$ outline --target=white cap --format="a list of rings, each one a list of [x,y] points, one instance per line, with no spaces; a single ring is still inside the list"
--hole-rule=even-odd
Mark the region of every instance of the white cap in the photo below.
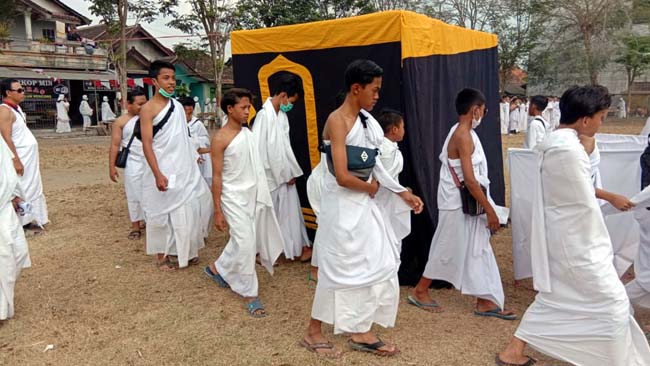
[[[197,102],[199,101],[199,98],[196,96],[194,96],[193,99],[196,103]]]
[[[88,100],[88,96],[87,95],[83,95],[82,98],[82,100]]]
[[[216,98],[213,98],[212,101],[214,103],[216,103]]]
[[[107,96],[104,96],[102,100],[105,102],[109,102],[107,101],[109,100]]]
[[[64,100],[64,96],[63,94],[59,94],[58,97],[57,101],[62,101]]]

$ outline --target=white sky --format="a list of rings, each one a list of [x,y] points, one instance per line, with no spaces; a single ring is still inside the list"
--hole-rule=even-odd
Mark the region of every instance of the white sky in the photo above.
[[[179,36],[178,38],[159,38],[158,40],[163,44],[171,49],[174,44],[187,40],[187,35],[176,29],[166,26],[166,23],[170,21],[170,18],[160,18],[152,23],[140,24],[149,31],[154,37]],[[61,0],[62,2],[93,21],[90,25],[95,25],[99,23],[99,18],[93,16],[89,10],[90,3],[85,0]],[[180,13],[190,13],[190,4],[186,1],[192,1],[190,0],[180,1],[179,10]],[[129,25],[133,25],[130,22]]]

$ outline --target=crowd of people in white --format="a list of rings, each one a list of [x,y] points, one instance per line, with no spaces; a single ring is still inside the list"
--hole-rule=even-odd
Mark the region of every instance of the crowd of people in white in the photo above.
[[[150,65],[150,75],[157,90],[150,100],[137,88],[127,94],[127,111],[113,122],[109,161],[109,178],[117,183],[121,167],[131,224],[128,239],[145,237],[147,254],[153,256],[160,271],[171,272],[197,264],[212,224],[230,237],[219,257],[202,271],[220,287],[230,289],[242,298],[247,313],[256,318],[268,316],[258,286],[256,262],[273,274],[275,263],[282,253],[287,260],[311,261],[310,280],[316,283],[311,316],[300,346],[324,358],[339,358],[343,354],[322,334],[321,323],[333,324],[334,334],[348,334],[350,349],[389,357],[401,352],[395,344],[383,341],[370,331],[373,324],[394,327],[398,310],[401,240],[410,233],[410,213],[419,214],[425,208],[422,200],[398,181],[405,162],[397,144],[404,138],[406,121],[400,112],[387,109],[371,115],[381,91],[383,69],[370,60],[353,61],[345,71],[344,98],[327,119],[322,132],[321,160],[307,179],[307,195],[319,224],[312,244],[304,224],[296,180],[304,175],[291,147],[289,113],[303,94],[301,79],[287,71],[269,86],[271,94],[248,127],[253,95],[246,89],[232,88],[218,102],[226,118],[212,137],[197,112],[198,99],[173,99],[176,83],[174,65],[157,60]],[[561,97],[502,98],[500,109],[501,134],[526,132],[524,148],[537,152],[538,160],[532,196],[529,261],[537,297],[525,313],[511,343],[494,358],[497,365],[532,365],[537,361],[523,354],[527,344],[551,357],[577,365],[650,366],[650,347],[631,310],[630,297],[640,306],[650,307],[649,265],[649,210],[637,210],[642,230],[636,279],[626,290],[614,268],[612,246],[598,198],[623,211],[650,206],[607,191],[597,185],[598,151],[593,140],[611,105],[611,95],[601,86],[569,88]],[[449,132],[439,156],[441,165],[437,196],[438,221],[426,266],[418,285],[408,292],[408,303],[433,314],[444,310],[429,293],[432,280],[446,280],[464,295],[476,297],[475,315],[513,321],[520,317],[506,308],[502,279],[489,239],[508,221],[508,210],[495,204],[490,195],[487,158],[475,129],[483,122],[487,101],[480,91],[467,88],[457,94],[455,104],[458,119]],[[27,127],[20,105],[25,95],[19,82],[8,78],[0,83],[3,103],[0,107],[0,278],[0,321],[13,317],[14,287],[21,269],[31,266],[24,230],[40,230],[49,220],[40,175],[37,141]],[[62,130],[69,128],[69,121],[60,120]],[[60,99],[62,110],[70,108]]]

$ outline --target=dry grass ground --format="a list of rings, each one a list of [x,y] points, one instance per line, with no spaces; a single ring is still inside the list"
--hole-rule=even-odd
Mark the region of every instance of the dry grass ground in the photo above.
[[[15,319],[0,324],[0,365],[335,365],[425,365],[466,366],[493,365],[494,354],[507,343],[518,323],[472,316],[473,300],[452,290],[434,291],[434,297],[446,308],[443,314],[429,314],[406,304],[405,299],[408,288],[402,288],[401,302],[396,329],[375,329],[381,336],[398,344],[403,354],[392,359],[379,359],[373,356],[349,352],[339,361],[324,361],[295,345],[302,336],[309,314],[313,291],[307,287],[308,264],[286,263],[278,267],[273,278],[260,269],[260,294],[270,315],[264,319],[253,319],[246,315],[241,301],[231,292],[218,288],[202,274],[202,268],[219,254],[225,243],[225,238],[214,231],[201,255],[201,264],[172,274],[159,272],[144,251],[144,241],[130,241],[126,239],[129,224],[122,185],[110,182],[106,173],[108,137],[87,137],[71,139],[40,139],[42,173],[51,221],[46,235],[29,238],[33,267],[24,272],[17,285]],[[492,242],[501,270],[508,306],[520,315],[535,297],[531,291],[512,287],[511,242],[510,230],[506,229],[495,236]],[[604,132],[639,133],[643,121],[610,121],[605,125]],[[522,134],[504,137],[504,148],[522,146]],[[331,336],[331,327],[325,327],[326,333],[338,347],[345,347],[345,336]],[[541,361],[539,365],[561,365],[556,361],[532,352]],[[648,314],[640,313],[641,319],[648,323]],[[54,350],[43,352],[48,344],[54,345]]]

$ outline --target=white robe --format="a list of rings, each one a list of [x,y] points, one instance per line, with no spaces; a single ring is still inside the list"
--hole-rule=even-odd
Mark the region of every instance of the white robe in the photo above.
[[[107,102],[102,102],[101,107],[101,111],[102,121],[105,123],[112,123],[116,118],[116,116],[111,108],[109,103]]]
[[[196,151],[200,148],[210,148],[210,136],[202,121],[194,117],[188,124],[188,126],[193,144],[194,150]],[[202,176],[210,189],[212,185],[212,165],[210,153],[199,154],[203,161],[199,163],[199,167]]]
[[[617,106],[618,110],[618,118],[626,118],[627,116],[627,110],[626,103],[622,97],[619,101]]]
[[[519,130],[523,131],[527,131],[529,117],[528,112],[528,103],[522,104],[518,106],[519,112],[518,119],[519,117],[518,126]]]
[[[201,114],[202,114],[201,106],[199,102],[197,100],[194,105],[194,107],[192,115],[195,119],[196,118]]]
[[[500,124],[501,134],[503,135],[508,134],[509,130],[510,118],[510,104],[508,103],[502,102],[498,105],[500,105]]]
[[[234,292],[244,297],[258,297],[258,282],[255,267],[256,252],[260,254],[260,260],[269,273],[273,274],[273,264],[283,251],[283,238],[272,205],[271,199],[256,144],[256,140],[248,128],[242,126],[242,129],[225,150],[222,177],[221,207],[229,228],[229,241],[215,264],[217,270]]]
[[[509,118],[509,131],[513,131],[518,132],[520,131],[521,127],[519,124],[519,120],[520,118],[519,116],[520,112],[518,107],[513,109],[510,113]]]
[[[636,204],[634,211],[634,215],[639,225],[640,237],[638,251],[634,263],[635,279],[630,282],[626,285],[626,290],[631,302],[636,305],[650,309],[650,210],[646,209],[650,206],[650,186],[637,195],[642,195],[646,198],[640,202],[634,197],[630,200]]]
[[[21,224],[11,202],[13,198],[19,194],[19,180],[13,165],[13,155],[4,140],[0,139],[0,185],[0,320],[5,320],[14,317],[14,291],[16,282],[22,269],[31,267],[28,247]]]
[[[12,126],[12,133],[11,137],[20,160],[24,167],[24,173],[19,179],[19,183],[22,194],[22,198],[32,206],[32,213],[19,217],[23,226],[34,222],[41,227],[49,222],[46,200],[44,196],[40,171],[39,159],[38,142],[26,124],[26,116],[18,106],[18,111],[3,103],[0,107],[8,108],[14,113],[15,121]]]
[[[525,313],[515,336],[541,352],[559,360],[579,366],[605,365],[612,366],[641,366],[650,364],[650,349],[642,331],[630,313],[630,305],[627,295],[614,267],[612,245],[595,194],[591,176],[589,159],[574,130],[570,129],[555,130],[537,149],[539,153],[536,185],[533,189],[533,213],[531,233],[531,250],[534,286],[538,293],[534,302]]]
[[[397,254],[401,253],[401,241],[410,234],[411,228],[411,218],[410,214],[411,208],[397,195],[386,188],[380,186],[375,199],[382,212],[386,225],[390,227],[398,241]],[[399,182],[399,175],[403,168],[404,162],[402,154],[399,149],[398,144],[384,137],[380,149],[380,159],[383,166],[395,182]],[[398,266],[400,262],[400,258],[398,257]]]
[[[142,144],[139,139],[134,138],[131,144],[126,166],[123,173],[124,177],[124,183],[127,200],[130,221],[135,222],[145,220],[144,213],[142,206],[142,178],[146,163],[142,148]],[[133,116],[124,126],[122,132],[122,139],[121,146],[126,147],[133,134],[133,130],[138,116]]]
[[[146,233],[147,254],[156,254],[177,255],[180,268],[187,267],[188,260],[198,256],[198,252],[204,245],[204,239],[208,237],[213,210],[212,196],[208,187],[201,175],[195,159],[196,153],[193,149],[191,140],[188,134],[187,124],[182,105],[171,98],[169,102],[152,121],[156,126],[166,114],[171,102],[175,104],[175,109],[167,123],[153,139],[153,149],[160,171],[168,180],[168,190],[161,193],[157,188],[151,167],[145,167],[142,179],[142,202],[147,222]]]
[[[528,149],[532,149],[538,144],[542,142],[546,135],[548,130],[549,124],[546,119],[541,116],[536,116],[538,117],[533,118],[529,124],[527,130],[523,148]]]
[[[454,181],[450,168],[454,169],[459,180],[463,181],[460,159],[449,159],[447,150],[450,139],[459,124],[455,124],[451,129],[443,146],[440,156],[441,166],[437,197],[439,216],[438,224],[432,241],[428,260],[422,277],[430,279],[440,279],[451,283],[465,295],[469,295],[489,300],[504,310],[504,294],[498,267],[490,242],[490,232],[487,226],[486,215],[474,216],[463,214],[460,192]],[[487,159],[477,134],[472,129],[471,133],[474,145],[474,151],[472,155],[472,165],[476,180],[489,191]]]
[[[269,97],[261,109],[256,115],[252,130],[258,144],[260,156],[266,175],[267,183],[273,199],[274,208],[283,234],[285,246],[284,253],[286,258],[292,259],[301,255],[303,247],[310,245],[303,217],[297,189],[295,184],[291,185],[287,184],[290,180],[302,176],[303,172],[296,159],[292,149],[289,135],[290,129],[287,113],[280,111],[276,113]]]
[[[327,171],[321,185],[320,212],[318,218],[319,227],[316,234],[315,245],[318,255],[319,279],[314,296],[311,317],[334,326],[334,334],[368,332],[374,322],[388,328],[394,326],[399,300],[399,285],[397,277],[397,263],[399,256],[397,252],[397,239],[386,224],[380,208],[375,201],[366,193],[352,190],[338,185],[334,176]],[[346,137],[346,145],[374,148],[379,148],[383,138],[383,131],[376,120],[367,111],[362,111],[367,118],[367,130],[363,126],[359,117]],[[381,185],[396,193],[406,190],[392,179],[381,163],[381,159],[377,159],[373,174]]]
[[[86,100],[82,100],[79,107],[79,111],[82,116],[83,120],[83,128],[85,129],[90,126],[92,122],[91,118],[93,111],[89,104]]]
[[[554,101],[553,103],[552,101],[553,111],[552,118],[550,122],[551,122],[551,126],[553,130],[557,129],[559,127],[561,115],[559,104],[559,101]]]
[[[56,133],[62,133],[71,132],[70,119],[68,113],[69,107],[69,103],[64,101],[56,101],[57,116],[57,120]]]

